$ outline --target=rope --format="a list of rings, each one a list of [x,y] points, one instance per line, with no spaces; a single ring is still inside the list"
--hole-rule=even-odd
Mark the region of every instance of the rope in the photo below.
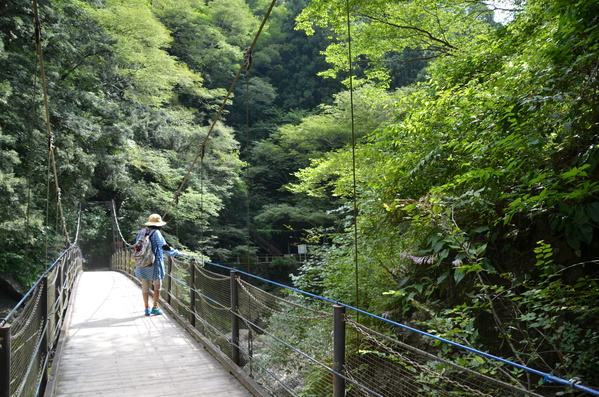
[[[36,48],[40,63],[40,70],[43,94],[48,142],[49,157],[51,162],[57,196],[57,203],[62,224],[62,228],[68,244],[70,246],[71,244],[67,230],[61,202],[61,190],[58,183],[58,179],[57,170],[54,152],[53,135],[51,129],[48,97],[47,92],[47,85],[46,81],[43,57],[41,31],[41,24],[39,18],[37,0],[33,0],[34,14]]]
[[[574,385],[570,382],[554,376],[514,362],[506,360],[494,355],[445,339],[428,333],[400,323],[395,322],[362,310],[341,304],[342,305],[355,311],[410,331],[414,332],[418,334],[453,346],[476,354],[517,368],[522,370],[542,377],[543,381],[551,383],[552,382],[582,390],[599,397],[599,391],[577,384]]]
[[[231,277],[230,276],[220,275],[216,276],[212,276],[208,275],[208,271],[199,266],[198,267],[197,261],[194,266],[195,270],[205,278],[205,279],[215,281],[223,281],[227,280]]]
[[[33,133],[35,122],[35,118],[36,100],[35,95],[32,95],[30,128],[29,129],[29,144],[30,150],[28,151],[27,164],[28,171],[27,196],[26,219],[26,238],[29,242],[30,234],[31,201],[33,178],[33,166],[32,168],[33,158],[34,137]],[[35,92],[37,85],[37,65],[36,63],[33,78],[32,92]],[[25,262],[29,264],[29,257],[31,249],[28,244],[25,250]],[[46,232],[45,239],[47,243],[48,234]],[[47,248],[44,255],[47,259]]]
[[[272,0],[270,5],[254,38],[250,46],[246,49],[243,61],[220,107],[210,127],[204,140],[200,146],[199,150],[187,171],[185,176],[173,199],[167,208],[162,217],[164,219],[173,205],[177,200],[192,170],[199,159],[203,161],[206,145],[214,128],[222,113],[227,102],[242,72],[249,69],[251,67],[252,53],[256,43],[277,0]]]
[[[384,344],[379,340],[372,337],[365,331],[363,326],[357,323],[345,319],[345,321],[355,328],[362,335],[372,341],[378,346],[386,351],[390,354],[400,359],[404,362],[416,368],[419,368],[422,372],[427,373],[432,376],[444,380],[458,389],[464,390],[482,397],[493,397],[488,394],[474,389],[466,385],[453,380],[446,376],[433,370],[427,366],[423,365],[401,353]],[[436,361],[437,357],[434,358]]]
[[[358,384],[353,380],[349,378],[345,375],[334,370],[324,363],[319,361],[315,358],[310,356],[297,348],[286,342],[272,333],[256,324],[251,321],[238,313],[234,313],[237,317],[243,321],[246,325],[250,324],[263,335],[269,336],[273,339],[286,347],[293,352],[297,353],[298,356],[306,358],[309,361],[313,363],[332,374],[338,375],[347,381],[377,397],[385,397],[370,389],[363,385]]]
[[[386,350],[394,353],[399,356],[403,356],[403,354],[396,351],[383,343],[382,341],[386,341],[402,348],[409,352],[417,354],[430,361],[436,361],[448,366],[458,369],[469,374],[473,377],[483,378],[487,382],[495,384],[518,393],[524,393],[530,396],[539,397],[541,396],[535,393],[513,385],[490,377],[480,372],[475,371],[439,357],[410,345],[394,339],[389,336],[358,323],[345,316],[344,321],[366,336],[367,339],[372,341]],[[375,335],[379,339],[374,338]]]
[[[114,222],[116,226],[118,232],[121,239],[125,244],[128,247],[132,247],[132,245],[127,242],[124,238],[121,231],[116,213],[116,209],[114,200],[112,200],[112,210]]]
[[[45,367],[37,365],[39,363],[33,359],[29,361],[29,364],[25,373],[22,377],[22,381],[17,389],[16,394],[17,396],[21,396],[24,390],[27,385],[27,380],[32,372],[34,371],[36,366],[38,366],[37,373],[37,380],[41,380],[43,371]],[[44,357],[45,360],[47,360],[48,353],[41,350],[42,343],[45,341],[42,337],[46,332],[48,327],[48,320],[45,322],[41,322],[39,329],[37,333],[31,336],[30,341],[32,341],[34,336],[37,337],[37,343],[33,351],[41,353]]]
[[[241,288],[248,296],[251,300],[271,313],[275,313],[291,318],[309,320],[328,318],[332,317],[332,314],[313,309],[282,299],[281,300],[290,306],[302,309],[313,312],[317,314],[317,316],[303,316],[293,315],[288,313],[281,310],[278,311],[274,308],[270,307],[263,302],[262,302],[253,294],[248,290],[242,281],[238,277],[237,282]],[[264,294],[270,295],[276,299],[280,299],[273,295],[264,292]]]
[[[337,301],[291,287],[245,272],[241,270],[235,269],[238,273],[243,274],[251,278],[258,280],[317,299],[326,302],[343,306],[356,312],[417,334],[452,346],[461,349],[468,351],[492,360],[497,361],[535,375],[541,377],[545,383],[554,383],[565,386],[571,387],[578,390],[584,391],[594,396],[599,396],[599,391],[572,381],[565,380],[550,374],[516,363],[482,351],[452,341],[385,318],[365,311]],[[225,269],[232,270],[232,268],[211,262],[204,261],[204,263],[210,264]]]
[[[181,280],[171,275],[167,275],[169,277],[177,282],[181,285],[198,294],[202,297],[211,302],[212,302],[220,307],[215,307],[215,309],[222,310],[220,309],[226,310],[230,310],[230,308],[228,308],[223,305],[217,301],[211,298],[199,291],[191,287],[187,284]]]
[[[205,240],[205,229],[208,225],[208,221],[209,217],[207,215],[204,222],[201,218],[205,212],[204,201],[205,192],[204,177],[204,169],[203,162],[201,162],[200,165],[200,223],[201,221],[200,228],[200,244],[204,244]]]
[[[358,387],[356,387],[356,392],[360,393],[366,397],[370,397],[370,394],[363,390],[361,386],[362,386],[357,379],[353,376],[352,375],[351,371],[349,371],[344,365],[343,372],[344,374],[348,377],[346,378],[351,379],[353,384],[358,385]]]
[[[178,306],[182,308],[191,315],[192,315],[197,319],[201,321],[204,325],[213,329],[216,334],[221,332],[214,326],[201,317],[196,313],[192,311],[188,304],[179,299],[177,295],[169,291],[168,294],[171,298],[173,300],[178,304]],[[216,310],[229,311],[229,309],[225,308],[216,308],[210,305],[207,306]]]
[[[42,278],[48,275],[66,255],[74,249],[72,245],[71,247],[65,250],[55,261],[38,279],[34,285],[21,299],[6,316],[4,319],[0,320],[0,327],[4,326],[8,322],[10,318],[18,313],[21,306],[25,305],[30,296],[34,296],[33,295],[37,289],[37,285],[41,282]]]
[[[262,364],[260,360],[256,358],[250,350],[243,349],[240,343],[235,344],[232,340],[228,340],[229,344],[237,347],[248,357],[248,361],[250,361],[250,365],[255,364],[263,371],[274,379],[285,389],[293,396],[298,396],[298,394],[294,392],[291,386],[286,384],[284,379],[280,379],[275,372],[270,370]],[[254,329],[262,331],[264,330],[244,317],[232,311],[231,312],[242,321],[248,331],[248,342],[249,342],[251,337],[253,340]],[[265,387],[270,384],[267,381],[266,385],[262,385]],[[263,378],[265,378],[264,375],[259,375]],[[248,344],[248,349],[250,348],[249,343]]]

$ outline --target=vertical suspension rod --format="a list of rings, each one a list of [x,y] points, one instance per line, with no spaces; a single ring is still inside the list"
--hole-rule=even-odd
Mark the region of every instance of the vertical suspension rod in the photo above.
[[[359,299],[360,295],[359,284],[359,263],[358,236],[358,228],[357,224],[358,220],[357,191],[356,164],[356,144],[355,129],[353,85],[352,48],[351,23],[350,16],[350,7],[349,0],[346,0],[347,29],[348,41],[348,56],[349,78],[350,101],[351,127],[352,159],[353,193],[354,239],[354,253],[355,275],[355,303],[356,307],[359,307]]]

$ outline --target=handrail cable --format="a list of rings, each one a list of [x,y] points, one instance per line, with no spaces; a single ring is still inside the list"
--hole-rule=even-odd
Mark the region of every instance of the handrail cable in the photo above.
[[[54,137],[51,129],[48,96],[43,57],[41,31],[41,24],[39,18],[38,7],[37,0],[33,0],[36,48],[40,64],[40,72],[43,92],[43,96],[45,111],[46,127],[47,131],[49,156],[52,166],[56,192],[57,192],[57,204],[62,225],[63,232],[70,247],[71,244],[70,239],[67,231],[66,224],[61,201],[61,190],[58,181],[57,169],[54,152]]]
[[[257,330],[264,335],[267,335],[278,342],[285,346],[299,355],[304,357],[315,364],[332,374],[339,376],[358,387],[366,391],[371,395],[378,397],[385,397],[380,394],[363,385],[359,384],[355,381],[344,374],[336,371],[324,363],[309,355],[273,334],[259,325],[239,314],[233,313],[239,318],[250,328],[250,327]]]
[[[13,308],[0,322],[0,327],[4,326],[13,315],[17,313],[20,306],[26,302],[28,298],[32,295],[35,289],[42,279],[48,275],[52,270],[62,259],[66,254],[77,246],[71,246],[64,251],[53,263],[38,279],[34,285],[21,299]]]
[[[192,170],[199,159],[203,160],[205,152],[205,147],[210,136],[225,107],[228,100],[242,72],[251,66],[247,64],[246,59],[248,59],[248,54],[252,54],[255,45],[264,27],[277,0],[272,0],[270,5],[254,38],[250,46],[246,49],[244,59],[217,113],[209,129],[205,138],[200,146],[200,148],[194,159],[188,169],[184,178],[173,199],[162,216],[163,220],[164,219],[173,205],[177,200]]]
[[[231,307],[227,308],[217,301],[205,295],[200,291],[194,289],[183,281],[169,274],[168,276],[183,286],[193,290],[205,298],[226,309],[242,320],[247,325],[252,325],[247,327],[259,330],[262,334],[267,335],[309,360],[322,367],[329,372],[342,377],[347,381],[360,387],[375,396],[384,397],[372,390],[371,390],[363,385],[359,385],[353,380],[349,378],[345,375],[337,372],[321,362],[312,357],[295,347],[279,338],[259,325],[251,321],[238,313],[233,313]],[[191,313],[189,307],[185,304],[185,310]],[[239,271],[241,273],[245,272]]]
[[[554,383],[589,393],[594,396],[599,396],[599,391],[584,385],[576,378],[570,380],[566,380],[545,372],[511,361],[502,358],[450,340],[426,332],[388,319],[341,302],[324,297],[260,277],[235,268],[238,273],[243,274],[251,278],[308,296],[326,302],[343,306],[358,313],[365,315],[403,329],[414,332],[420,335],[470,352],[511,366],[529,373],[534,374],[542,378],[543,382],[548,383]],[[200,260],[206,264],[212,265],[224,269],[232,270],[232,268],[226,266],[211,262]]]
[[[424,372],[434,373],[436,371],[430,372],[430,368],[423,366],[415,361],[410,359],[404,354],[400,353],[382,341],[386,341],[395,345],[399,346],[403,349],[409,352],[417,352],[431,360],[438,361],[443,364],[455,368],[460,368],[460,370],[475,376],[484,378],[486,382],[494,383],[498,381],[484,373],[481,373],[467,367],[460,366],[460,365],[443,358],[417,348],[411,345],[389,337],[389,336],[358,323],[346,316],[344,321],[350,325],[366,339],[370,340],[380,348],[393,355],[409,362],[411,365],[420,369]],[[540,395],[525,389],[513,385],[509,383],[503,383],[503,387],[520,393],[525,392],[528,396],[541,397]],[[450,379],[445,379],[449,383],[455,383]],[[469,388],[466,384],[459,387]],[[473,393],[477,392],[473,390],[468,390]],[[442,378],[445,375],[440,374]],[[380,339],[373,338],[375,336]],[[368,333],[372,334],[370,337]]]

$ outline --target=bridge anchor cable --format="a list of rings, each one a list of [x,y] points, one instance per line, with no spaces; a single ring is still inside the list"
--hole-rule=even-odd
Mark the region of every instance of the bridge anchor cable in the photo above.
[[[172,207],[177,201],[185,185],[190,174],[198,160],[203,161],[205,153],[205,148],[212,132],[224,109],[232,92],[236,85],[243,71],[248,71],[251,66],[252,56],[253,50],[256,44],[277,0],[272,0],[270,5],[254,38],[250,46],[246,48],[244,58],[234,79],[208,131],[206,136],[201,144],[199,149],[194,159],[188,169],[180,186],[176,192],[173,199],[162,216],[164,219]]]

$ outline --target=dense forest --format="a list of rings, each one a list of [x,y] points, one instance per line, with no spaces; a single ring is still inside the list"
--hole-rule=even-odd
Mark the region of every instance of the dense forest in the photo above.
[[[599,385],[596,369],[599,364],[599,146],[599,0],[514,0],[503,6],[479,0],[278,0],[267,17],[270,0],[3,0],[0,4],[0,205],[2,212],[0,268],[4,286],[25,291],[71,242],[81,213],[78,241],[90,267],[104,264],[112,249],[112,202],[116,204],[121,232],[130,243],[149,214],[167,212],[166,240],[186,253],[219,263],[241,262],[250,271],[566,378],[581,377],[587,385]],[[266,22],[251,55],[251,68],[239,69],[262,22]],[[238,72],[242,72],[218,121],[211,126]],[[306,260],[296,261],[298,243],[309,247]],[[267,254],[279,258],[265,266],[256,257]]]

